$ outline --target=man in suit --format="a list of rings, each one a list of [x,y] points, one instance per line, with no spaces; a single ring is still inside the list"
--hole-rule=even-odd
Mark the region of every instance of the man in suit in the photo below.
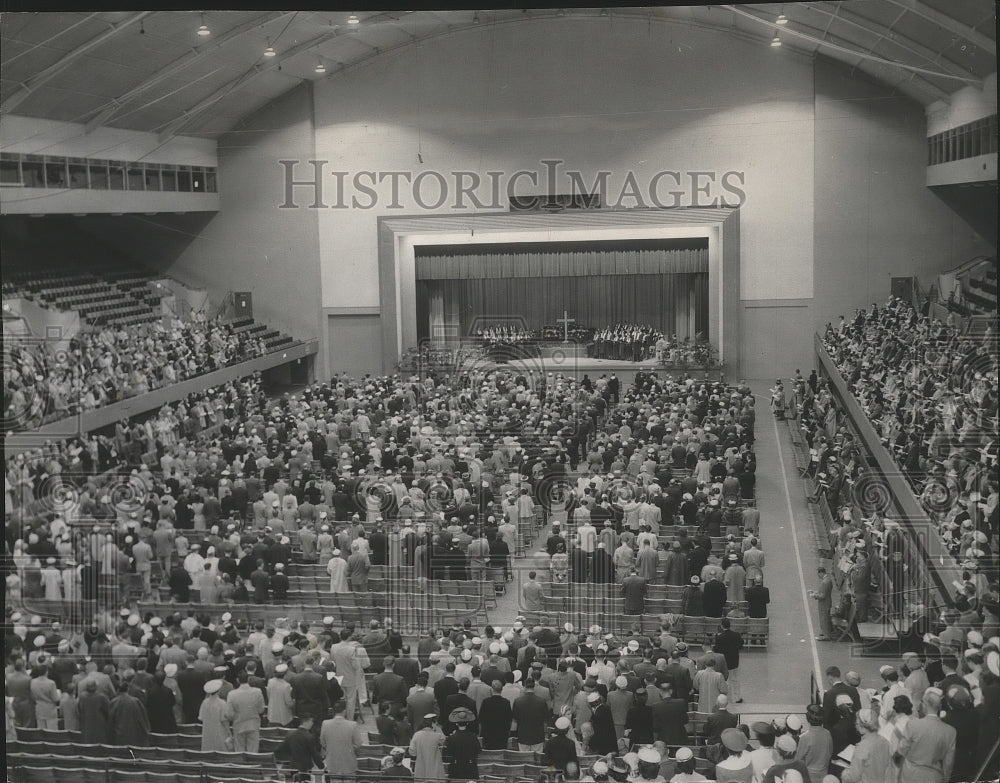
[[[829,666],[826,670],[826,674],[828,686],[824,694],[822,703],[823,713],[823,726],[828,729],[840,720],[840,716],[836,706],[836,699],[838,695],[845,694],[851,697],[856,712],[861,709],[861,702],[857,689],[847,684],[841,680],[841,672],[838,666]]]
[[[208,678],[206,674],[188,665],[187,661],[183,661],[178,665],[179,669],[176,679],[181,695],[184,722],[189,724],[197,722],[200,707],[205,695],[203,689]]]
[[[429,679],[427,672],[420,672],[416,684],[409,694],[406,700],[407,715],[411,726],[415,727],[419,725],[424,715],[438,711],[437,701],[432,691],[427,688]]]
[[[748,604],[747,613],[748,617],[755,618],[763,618],[767,616],[767,606],[769,603],[769,589],[763,586],[759,577],[751,577],[749,586],[746,591],[746,599]]]
[[[516,733],[519,751],[542,751],[545,738],[545,728],[550,712],[546,704],[534,691],[534,679],[529,677],[525,682],[522,694],[513,701],[512,710],[512,716],[517,725]]]
[[[725,659],[728,670],[728,678],[729,694],[735,704],[743,701],[741,693],[741,682],[739,676],[740,652],[744,645],[742,635],[731,629],[731,622],[729,618],[723,618],[720,622],[720,631],[716,637],[713,649],[715,653],[722,655]]]
[[[392,704],[401,706],[405,703],[407,695],[407,688],[406,683],[402,676],[394,672],[395,659],[391,656],[386,656],[383,661],[383,671],[374,677],[371,684],[371,692],[373,703],[380,704],[387,701]]]
[[[724,613],[724,608],[727,598],[727,591],[726,587],[718,577],[718,573],[712,573],[710,577],[705,583],[703,589],[703,608],[705,617],[722,617]]]
[[[629,615],[639,615],[643,613],[645,596],[647,589],[647,580],[640,576],[634,566],[630,571],[629,575],[623,580],[621,591],[624,598],[624,614]]]
[[[259,753],[261,718],[266,708],[264,696],[260,689],[250,685],[248,672],[244,670],[237,674],[238,687],[229,693],[226,700],[233,714],[232,724],[234,751],[255,753]]]
[[[343,678],[341,684],[345,694],[347,714],[354,716],[357,707],[359,688],[364,679],[364,671],[370,664],[369,657],[364,647],[357,641],[352,639],[352,632],[346,629],[341,632],[339,642],[330,647],[330,657],[333,661],[338,675]]]
[[[274,753],[276,760],[286,760],[296,772],[308,774],[311,769],[324,766],[324,760],[319,751],[316,740],[312,730],[314,723],[313,716],[306,716],[301,721],[298,727],[285,735],[283,740]]]
[[[491,685],[491,694],[482,703],[479,715],[484,750],[501,750],[506,749],[513,718],[512,704],[502,694],[502,682],[495,679]]]
[[[819,589],[811,592],[811,596],[818,604],[821,633],[816,637],[816,641],[828,641],[832,637],[833,629],[830,613],[832,608],[833,580],[827,573],[825,568],[821,567],[818,569],[819,581]]]
[[[670,660],[663,669],[657,680],[670,683],[673,696],[687,704],[693,687],[691,670],[680,661],[687,649],[686,645],[682,648],[679,643],[672,652]],[[667,743],[672,745],[677,743]]]
[[[665,680],[659,685],[660,699],[651,704],[652,721],[654,738],[668,745],[686,745],[688,741],[686,730],[686,725],[688,718],[688,705],[685,699],[679,698],[675,695],[673,684],[670,680]],[[690,681],[690,676],[684,668],[685,673]]]
[[[410,655],[411,651],[409,645],[403,645],[400,656],[394,660],[393,667],[393,672],[402,677],[406,685],[407,689],[412,688],[417,682],[417,678],[420,671],[420,664],[418,660]]]
[[[459,692],[459,684],[455,677],[455,665],[452,661],[445,665],[445,675],[433,685],[433,691],[437,705],[439,714],[446,717],[445,708],[445,704],[448,696]]]
[[[468,694],[470,680],[466,677],[462,677],[458,682],[458,692],[447,696],[444,703],[442,729],[446,735],[450,735],[457,726],[451,722],[449,717],[456,710],[463,708],[469,710],[473,716],[478,717],[478,712],[475,701]],[[478,724],[474,719],[469,726],[469,731],[478,732]]]
[[[724,730],[730,728],[736,728],[739,722],[739,718],[728,710],[729,699],[725,694],[721,694],[717,697],[715,710],[706,720],[704,731],[706,738],[706,744],[713,745],[721,742],[721,735]]]
[[[320,748],[326,771],[333,779],[352,779],[356,777],[358,768],[357,749],[366,744],[367,739],[366,732],[354,721],[345,718],[346,703],[339,700],[333,707],[333,718],[323,722],[320,732]]]
[[[289,678],[292,688],[292,694],[295,704],[295,716],[301,720],[308,715],[319,721],[324,720],[329,713],[330,704],[325,673],[319,664],[318,659],[313,658],[308,661],[306,669],[301,673]]]
[[[924,693],[922,704],[925,717],[912,719],[908,723],[898,751],[902,759],[900,780],[910,783],[945,783],[950,780],[954,761],[956,738],[956,729],[942,721],[938,714],[941,708],[942,694],[938,688],[928,688]]]

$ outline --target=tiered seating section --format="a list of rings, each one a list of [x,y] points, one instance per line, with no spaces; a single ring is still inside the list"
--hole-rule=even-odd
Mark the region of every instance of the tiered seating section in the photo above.
[[[95,326],[110,326],[121,327],[154,321],[160,317],[160,296],[149,287],[150,275],[111,266],[90,270],[82,270],[74,264],[62,264],[37,270],[15,270],[4,275],[3,295],[25,298],[49,309],[77,311],[85,323]]]
[[[164,313],[153,273],[114,261],[82,259],[28,263],[29,256],[14,243],[11,262],[4,267],[3,297],[17,297],[32,301],[43,308],[78,312],[82,329],[64,352],[65,341],[52,342],[49,335],[10,341],[5,348],[5,431],[30,429],[55,420],[89,411],[230,365],[282,350],[293,344],[295,339],[250,318],[232,321],[195,314],[183,320]]]
[[[974,259],[964,264],[955,275],[961,291],[941,292],[942,303],[950,310],[963,316],[984,315],[995,318],[997,314],[997,283],[998,257]]]

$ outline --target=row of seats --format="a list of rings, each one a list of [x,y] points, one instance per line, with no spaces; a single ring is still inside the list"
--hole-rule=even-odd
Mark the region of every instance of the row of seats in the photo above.
[[[385,619],[385,609],[333,608],[328,606],[299,604],[295,605],[253,604],[246,605],[175,604],[139,603],[139,613],[172,611],[206,613],[215,618],[226,612],[231,613],[234,620],[252,623],[259,621],[272,625],[279,617],[308,622],[316,628],[322,628],[322,619],[327,616],[333,617],[335,627],[339,628],[351,623],[357,627],[373,619]],[[438,627],[468,620],[476,622],[483,619],[484,612],[477,610],[465,610],[445,608],[429,608],[413,606],[392,607],[394,625],[401,633],[411,629],[415,632],[421,632],[430,627]]]
[[[70,741],[62,743],[45,740],[30,741],[21,737],[32,736],[40,730],[18,728],[18,740],[6,743],[6,753],[19,754],[62,756],[80,756],[90,758],[113,759],[117,758],[144,761],[198,762],[203,764],[254,765],[267,764],[271,759],[272,749],[257,753],[241,752],[206,751],[177,744],[189,740],[194,740],[200,749],[201,736],[200,732],[196,735],[164,735],[150,734],[150,746],[135,746],[92,744]],[[263,729],[261,743],[263,748],[265,742],[274,747],[280,744],[281,738],[263,736],[267,729]],[[50,732],[46,734],[79,734],[76,732]]]
[[[660,614],[625,615],[619,612],[593,611],[566,611],[554,612],[524,611],[524,616],[529,626],[541,625],[558,628],[568,622],[579,628],[587,628],[591,625],[599,625],[606,632],[610,632],[620,637],[627,637],[634,623],[639,623],[644,635],[659,635],[661,620]],[[703,644],[712,640],[719,629],[720,618],[686,616],[676,616],[671,632],[689,644]],[[769,632],[769,618],[730,618],[732,630],[741,633],[747,647],[767,647]]]
[[[54,758],[46,756],[12,755],[7,758],[8,783],[205,783],[209,781],[223,781],[234,783],[284,780],[274,767],[268,767],[186,764],[177,769],[177,762],[155,764],[145,761],[146,770],[136,770],[134,761],[126,760],[109,761],[105,760],[69,757]]]
[[[620,614],[624,613],[624,599],[619,597],[601,596],[590,597],[582,596],[559,597],[545,596],[543,600],[544,606],[543,612],[570,612],[574,611],[597,612]],[[674,614],[683,614],[683,601],[679,599],[653,599],[647,598],[644,602],[644,613],[653,615]],[[724,611],[728,612],[738,608],[745,612],[747,608],[747,601],[739,602],[726,602]]]

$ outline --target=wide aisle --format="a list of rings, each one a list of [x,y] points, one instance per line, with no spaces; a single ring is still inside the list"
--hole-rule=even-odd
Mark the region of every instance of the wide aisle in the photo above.
[[[768,404],[768,391],[766,382],[750,383],[757,401],[756,438],[758,507],[761,515],[760,533],[766,558],[765,583],[770,592],[769,621],[769,643],[766,650],[752,650],[744,654],[741,663],[744,702],[750,705],[775,705],[808,703],[810,674],[819,668],[818,644],[814,639],[819,627],[815,602],[807,597],[806,591],[816,587],[817,554],[808,507],[791,451],[792,446],[787,423],[776,421]]]

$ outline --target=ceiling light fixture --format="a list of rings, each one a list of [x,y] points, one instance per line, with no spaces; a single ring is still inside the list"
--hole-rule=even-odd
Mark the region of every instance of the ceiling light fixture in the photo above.
[[[197,36],[205,37],[211,35],[211,31],[205,23],[203,12],[201,15],[201,24],[197,31]]]
[[[770,46],[776,48],[782,46],[782,42],[778,35],[775,35],[770,42]]]
[[[264,50],[263,55],[270,58],[276,56],[276,52],[274,48],[270,44],[269,40],[268,38],[266,47]]]
[[[321,61],[316,64],[315,71],[318,74],[324,74],[326,71],[325,65]]]
[[[787,25],[788,21],[787,17],[782,13],[776,18],[776,25]]]
[[[348,24],[352,25],[356,25],[360,24],[360,20],[356,14],[351,14],[348,19]]]

